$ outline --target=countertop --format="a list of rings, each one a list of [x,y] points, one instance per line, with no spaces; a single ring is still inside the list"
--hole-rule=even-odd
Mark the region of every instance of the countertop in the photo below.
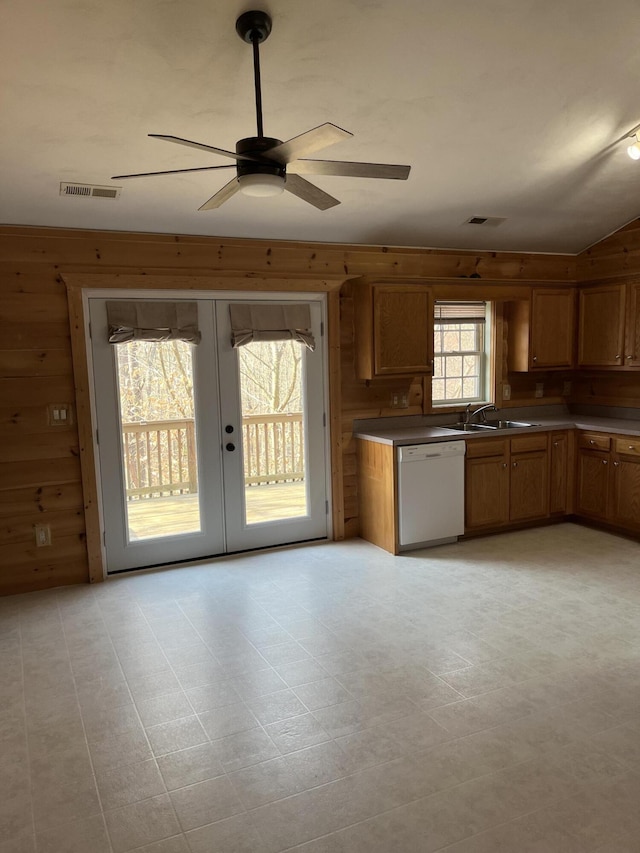
[[[554,429],[578,429],[636,436],[640,436],[640,420],[621,419],[580,415],[569,415],[560,419],[548,418],[534,418],[535,426],[491,431],[464,432],[437,426],[432,427],[420,426],[405,428],[382,429],[354,432],[355,437],[393,446],[402,446],[456,440],[474,440],[479,438],[508,437],[514,435],[547,431]],[[503,409],[503,415],[508,416],[508,412]]]

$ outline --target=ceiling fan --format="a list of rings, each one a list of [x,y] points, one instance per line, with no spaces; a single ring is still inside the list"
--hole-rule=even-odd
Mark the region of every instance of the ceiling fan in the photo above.
[[[235,168],[237,175],[198,209],[207,210],[218,208],[239,191],[252,196],[274,196],[285,190],[320,210],[331,208],[341,202],[300,176],[306,174],[407,180],[411,166],[340,161],[303,159],[305,156],[354,135],[330,123],[326,123],[284,142],[264,135],[263,130],[259,45],[267,39],[271,31],[272,21],[268,14],[262,11],[248,11],[236,20],[236,30],[239,36],[253,47],[254,79],[257,126],[257,136],[238,140],[235,152],[230,151],[170,135],[148,134],[151,138],[163,140],[228,157],[236,161],[235,165],[211,166],[115,176],[113,180]]]

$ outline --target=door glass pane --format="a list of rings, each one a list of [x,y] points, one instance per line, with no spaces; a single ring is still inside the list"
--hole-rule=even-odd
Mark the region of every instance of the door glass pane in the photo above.
[[[306,471],[303,396],[304,345],[294,341],[271,342],[253,342],[238,349],[242,421],[245,509],[245,524],[251,524],[307,516]]]
[[[199,532],[201,527],[198,487],[193,381],[193,346],[181,341],[154,342],[134,341],[115,345],[122,439],[123,466],[128,539],[132,541]]]

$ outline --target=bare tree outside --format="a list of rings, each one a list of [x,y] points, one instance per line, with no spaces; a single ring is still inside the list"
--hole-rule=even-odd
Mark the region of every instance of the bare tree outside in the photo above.
[[[254,343],[238,348],[239,363],[242,391],[242,405],[243,415],[301,412],[302,402],[301,364],[302,360],[302,344],[289,340],[283,341]]]

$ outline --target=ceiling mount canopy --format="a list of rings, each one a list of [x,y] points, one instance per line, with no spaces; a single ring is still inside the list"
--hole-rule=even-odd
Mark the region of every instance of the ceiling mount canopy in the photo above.
[[[236,21],[236,31],[243,41],[252,45],[257,136],[237,140],[235,152],[171,135],[148,134],[152,138],[191,147],[235,160],[235,164],[150,172],[114,176],[113,180],[236,168],[236,176],[200,206],[199,210],[216,209],[238,192],[254,197],[278,195],[285,190],[320,210],[325,210],[341,202],[304,178],[301,174],[311,174],[350,177],[407,180],[411,166],[386,164],[306,159],[306,155],[352,137],[351,133],[331,123],[325,123],[285,142],[264,135],[259,46],[271,35],[272,21],[267,12],[254,10],[243,13]]]

